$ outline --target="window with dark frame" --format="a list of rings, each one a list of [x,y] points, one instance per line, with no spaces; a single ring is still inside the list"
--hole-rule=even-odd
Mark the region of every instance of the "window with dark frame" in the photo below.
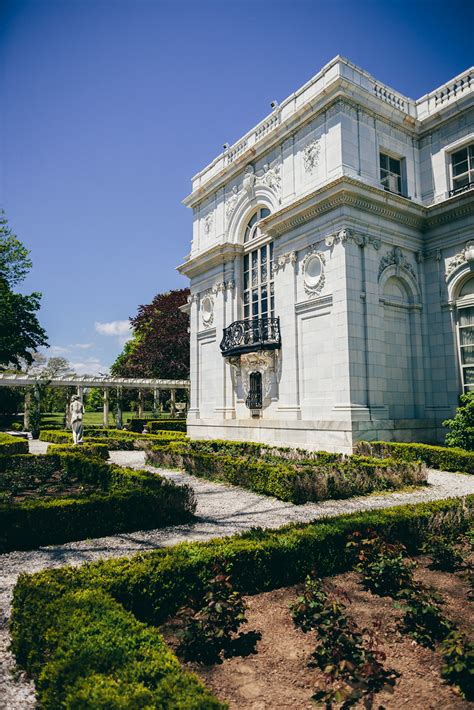
[[[402,195],[404,194],[403,185],[403,178],[402,159],[398,159],[384,153],[380,153],[380,181],[385,190],[397,194]]]
[[[474,186],[474,143],[458,151],[451,155],[452,177],[452,188],[450,191],[450,196],[463,192]]]
[[[243,258],[243,293],[244,311],[243,316],[245,320],[260,318],[274,318],[274,285],[273,262],[273,241],[245,254]],[[244,242],[253,239],[258,226],[259,220],[269,215],[270,211],[266,208],[260,208],[249,220],[245,233]]]

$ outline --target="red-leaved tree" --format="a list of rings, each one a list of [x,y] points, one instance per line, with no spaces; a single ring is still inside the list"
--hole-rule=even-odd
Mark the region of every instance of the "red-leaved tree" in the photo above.
[[[157,295],[150,304],[139,306],[137,315],[130,319],[134,332],[133,338],[126,344],[123,351],[112,366],[111,371],[114,376],[129,377],[152,377],[168,379],[184,379],[189,377],[189,316],[178,309],[188,301],[189,289],[180,289]]]

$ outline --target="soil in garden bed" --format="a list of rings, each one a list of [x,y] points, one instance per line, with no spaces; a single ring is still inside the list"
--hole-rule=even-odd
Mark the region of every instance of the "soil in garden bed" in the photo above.
[[[20,488],[13,494],[8,497],[8,502],[19,503],[32,500],[55,498],[75,498],[87,496],[96,493],[104,492],[100,486],[83,482],[78,479],[72,479],[70,478],[66,481],[62,480],[62,472],[60,471],[51,475],[50,479],[28,487]],[[4,493],[5,498],[7,497]]]
[[[311,700],[312,693],[319,687],[323,687],[321,671],[306,666],[314,646],[314,633],[305,634],[294,627],[288,607],[302,591],[302,585],[246,597],[248,624],[242,627],[242,631],[256,631],[262,634],[257,646],[257,653],[249,656],[226,659],[219,665],[204,667],[197,664],[184,664],[191,670],[195,671],[220,700],[227,701],[232,710],[314,710],[315,705]],[[440,676],[441,658],[436,652],[422,647],[396,628],[401,615],[389,597],[379,597],[363,590],[356,573],[348,573],[325,580],[328,591],[339,591],[350,615],[354,618],[360,628],[374,629],[382,649],[386,654],[385,666],[401,673],[393,693],[383,692],[375,696],[374,708],[422,710],[466,710],[474,705],[461,699],[450,685],[444,684]],[[428,570],[426,559],[418,558],[419,568],[415,576],[440,591],[446,601],[445,612],[471,639],[474,630],[473,605],[468,599],[468,586],[458,575]],[[171,646],[177,645],[172,623],[161,629]]]

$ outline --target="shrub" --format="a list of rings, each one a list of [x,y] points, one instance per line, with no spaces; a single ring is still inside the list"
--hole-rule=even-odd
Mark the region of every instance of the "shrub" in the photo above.
[[[321,580],[307,577],[303,596],[299,597],[291,608],[292,617],[296,626],[306,632],[315,630],[317,635],[316,647],[311,657],[310,667],[317,667],[324,672],[327,686],[313,695],[313,700],[319,703],[329,704],[342,702],[341,708],[349,708],[362,700],[365,707],[372,707],[374,695],[383,690],[392,690],[400,674],[393,670],[384,668],[382,662],[385,658],[385,654],[376,648],[373,637],[366,640],[354,621],[346,615],[345,605],[324,591]]]
[[[431,568],[451,572],[462,567],[464,560],[464,556],[457,540],[448,534],[436,534],[429,535],[421,550],[431,556],[432,560]]]
[[[426,471],[419,462],[404,462],[387,459],[360,457],[339,457],[336,462],[320,453],[312,460],[303,459],[294,461],[268,453],[262,460],[250,455],[237,455],[240,448],[235,441],[228,444],[229,453],[223,453],[226,449],[221,442],[189,442],[183,441],[160,446],[149,443],[144,444],[147,462],[158,466],[184,468],[188,474],[226,482],[297,504],[306,502],[362,495],[378,491],[394,490],[409,484],[422,484],[426,482]],[[255,453],[260,450],[260,445],[253,445]],[[218,453],[202,452],[214,448]]]
[[[196,503],[193,490],[187,486],[179,486],[161,476],[147,472],[107,465],[98,459],[85,456],[81,453],[61,453],[53,455],[0,457],[0,493],[3,489],[5,503],[0,503],[0,551],[22,549],[115,533],[154,528],[187,521],[195,511]],[[94,491],[65,497],[41,498],[40,486],[46,484],[54,475],[64,487],[79,482],[94,487]],[[15,503],[7,499],[26,486],[39,488],[38,498]]]
[[[247,621],[245,615],[245,605],[241,594],[235,590],[232,585],[230,575],[223,573],[222,569],[217,568],[215,576],[206,584],[204,596],[204,604],[198,611],[188,608],[183,609],[179,614],[184,621],[184,627],[180,633],[180,644],[177,652],[187,660],[194,660],[206,664],[210,664],[222,662],[221,654],[229,654],[232,648],[235,634],[241,625]]]
[[[474,701],[474,643],[470,642],[463,634],[458,631],[452,631],[444,640],[440,647],[443,663],[441,674],[450,684],[457,685],[465,699],[469,701]]]
[[[408,462],[419,460],[423,461],[427,466],[447,471],[459,471],[470,474],[474,474],[474,452],[453,448],[414,443],[380,442],[358,442],[355,447],[355,451],[363,455],[386,457],[391,457]]]
[[[81,455],[91,456],[105,460],[109,459],[109,451],[108,444],[104,443],[85,443],[81,445],[67,444],[50,444],[47,449],[47,453],[67,453],[77,451],[79,445]]]
[[[447,447],[458,447],[470,451],[474,451],[474,393],[470,392],[460,395],[460,405],[457,409],[454,418],[444,421],[443,425],[449,429],[445,439]]]
[[[10,427],[12,431],[15,431],[19,432],[23,430],[23,427],[21,423],[15,421],[11,423]]]
[[[141,433],[145,425],[149,433],[154,433],[160,431],[173,431],[186,433],[187,429],[185,419],[161,419],[131,418],[127,424],[127,428],[131,431]]]
[[[414,584],[412,588],[403,590],[397,597],[403,601],[399,605],[405,613],[402,622],[402,629],[423,646],[434,648],[436,643],[443,640],[453,631],[454,625],[444,617],[440,605],[443,599],[433,591],[425,588],[420,584]]]
[[[28,441],[24,438],[15,436],[0,432],[0,455],[21,454],[27,454],[29,450]]]
[[[348,548],[356,551],[356,562],[353,568],[362,574],[362,578],[365,588],[381,596],[389,595],[396,596],[403,590],[413,585],[413,572],[414,564],[405,558],[405,547],[399,543],[389,543],[371,529],[365,537],[357,531],[348,541]]]

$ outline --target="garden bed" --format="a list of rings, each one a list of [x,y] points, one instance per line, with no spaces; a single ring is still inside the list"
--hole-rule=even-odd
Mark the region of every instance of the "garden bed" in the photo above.
[[[314,637],[294,627],[288,608],[301,593],[303,586],[299,585],[245,597],[248,623],[241,628],[244,633],[247,629],[261,633],[255,652],[245,657],[225,658],[221,664],[210,666],[188,663],[184,667],[197,673],[215,696],[237,710],[273,710],[277,708],[291,708],[301,710],[313,710],[315,706],[311,699],[316,687],[323,685],[324,678],[321,670],[307,667],[308,660],[314,648]],[[384,691],[376,695],[375,706],[381,705],[392,710],[400,710],[412,704],[425,710],[444,708],[463,710],[473,705],[462,699],[452,687],[444,683],[440,675],[442,663],[439,654],[416,643],[398,630],[401,614],[388,597],[380,597],[362,589],[358,575],[352,572],[338,575],[324,580],[328,591],[342,597],[348,608],[348,612],[357,622],[359,626],[373,630],[386,656],[384,664],[400,673],[393,694]],[[456,575],[429,570],[426,559],[421,559],[416,576],[442,593],[446,603],[446,612],[471,638],[474,631],[473,605],[468,600],[468,585]],[[160,629],[171,647],[176,647],[176,628],[180,628],[179,620],[174,619]]]
[[[0,552],[23,549],[122,532],[155,528],[187,521],[191,518],[196,506],[194,494],[189,486],[179,486],[159,475],[109,465],[97,458],[85,456],[79,446],[74,450],[42,455],[22,455],[0,456]]]
[[[12,626],[12,647],[19,663],[36,681],[40,705],[46,710],[77,707],[93,710],[99,707],[114,709],[129,707],[197,708],[206,709],[224,707],[177,662],[154,626],[170,619],[192,597],[201,596],[218,563],[227,565],[236,589],[245,594],[257,594],[300,583],[315,566],[322,577],[348,572],[353,562],[345,544],[354,532],[374,529],[387,535],[390,540],[403,542],[411,554],[418,552],[435,520],[455,519],[459,531],[465,530],[472,513],[473,496],[463,501],[453,500],[351,515],[304,525],[291,525],[276,531],[253,530],[243,535],[200,543],[185,544],[124,559],[94,563],[78,568],[63,568],[20,577],[14,592]]]

